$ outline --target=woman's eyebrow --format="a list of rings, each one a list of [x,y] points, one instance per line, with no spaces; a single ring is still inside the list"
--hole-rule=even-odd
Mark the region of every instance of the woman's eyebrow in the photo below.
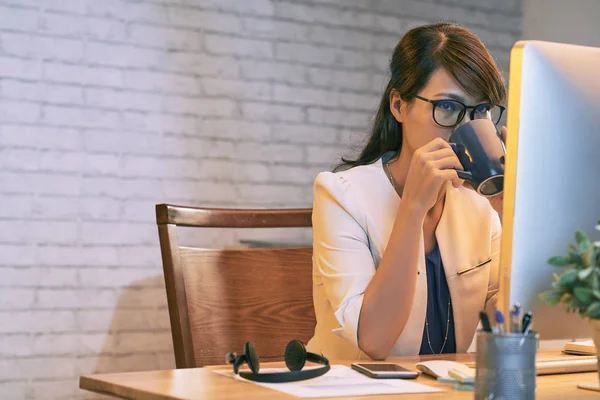
[[[446,92],[440,92],[442,93],[438,93],[434,96],[444,96],[451,99],[459,101],[466,104],[467,103],[466,99],[462,96],[454,93]],[[483,98],[481,98],[477,100],[476,104],[480,104],[488,102],[487,101],[487,100]]]
[[[444,96],[444,97],[459,101],[463,102],[464,104],[466,101],[466,99],[464,97],[454,93],[444,92],[440,92],[442,93],[438,93],[434,96]]]

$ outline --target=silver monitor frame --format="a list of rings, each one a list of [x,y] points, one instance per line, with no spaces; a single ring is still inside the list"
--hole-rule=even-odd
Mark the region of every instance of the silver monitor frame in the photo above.
[[[600,48],[539,41],[517,41],[511,50],[510,59],[507,123],[508,131],[504,201],[502,222],[503,226],[500,262],[500,289],[498,306],[506,315],[514,302],[519,301],[525,310],[533,311],[534,329],[539,332],[541,340],[576,339],[592,337],[588,321],[577,314],[567,313],[565,305],[549,306],[539,299],[539,292],[550,289],[554,271],[560,273],[560,268],[546,264],[549,256],[567,254],[567,244],[574,241],[574,230],[581,229],[597,241],[598,234],[594,228],[600,216]]]

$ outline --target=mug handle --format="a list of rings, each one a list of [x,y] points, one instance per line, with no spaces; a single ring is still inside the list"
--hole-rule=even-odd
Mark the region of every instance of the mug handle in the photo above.
[[[456,170],[457,174],[460,179],[468,181],[474,189],[476,186],[471,172],[462,170]],[[460,163],[460,154],[457,148],[457,144],[452,142],[449,143],[449,144],[455,153],[458,158]]]
[[[475,189],[475,185],[476,186],[471,172],[467,171],[460,170],[456,170],[457,174],[460,179],[468,181]]]

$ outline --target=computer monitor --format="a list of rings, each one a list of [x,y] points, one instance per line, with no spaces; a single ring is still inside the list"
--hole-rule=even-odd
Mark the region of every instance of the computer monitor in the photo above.
[[[520,302],[524,310],[533,312],[534,329],[539,332],[541,340],[591,338],[591,331],[587,321],[577,314],[567,313],[564,305],[550,306],[538,298],[539,293],[551,289],[554,272],[561,273],[560,268],[547,265],[550,256],[567,254],[567,243],[574,243],[574,231],[579,228],[597,240],[596,223],[600,217],[600,48],[539,41],[518,41],[511,50],[510,60],[507,117],[508,134],[502,223],[503,227],[500,263],[501,269],[499,307],[506,314],[514,302]]]

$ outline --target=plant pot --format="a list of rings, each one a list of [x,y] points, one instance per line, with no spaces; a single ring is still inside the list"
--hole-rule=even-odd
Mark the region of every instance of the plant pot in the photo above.
[[[600,382],[600,319],[590,319],[590,325],[592,329],[592,336],[594,344],[596,346],[597,352],[598,362],[599,370],[598,368],[599,378],[599,384]]]

